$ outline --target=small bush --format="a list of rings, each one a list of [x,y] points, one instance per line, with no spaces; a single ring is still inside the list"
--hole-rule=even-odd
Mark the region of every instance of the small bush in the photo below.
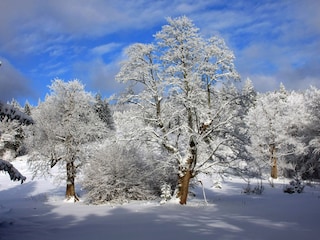
[[[283,190],[286,193],[292,194],[295,193],[302,193],[304,189],[304,185],[305,186],[301,180],[299,179],[295,179],[291,181],[290,181],[289,185],[286,185]]]
[[[262,183],[258,183],[255,187],[252,187],[251,185],[249,181],[247,185],[243,190],[243,193],[248,194],[248,195],[251,194],[261,195],[262,194],[264,190],[264,185],[263,187]]]
[[[87,203],[92,204],[101,204],[109,202],[116,203],[124,203],[133,200],[151,200],[160,197],[162,191],[161,186],[164,182],[172,183],[168,177],[174,175],[169,170],[163,165],[164,161],[158,161],[148,154],[136,148],[113,143],[115,144],[105,145],[101,150],[97,152],[85,170],[82,186],[87,193],[86,198]]]

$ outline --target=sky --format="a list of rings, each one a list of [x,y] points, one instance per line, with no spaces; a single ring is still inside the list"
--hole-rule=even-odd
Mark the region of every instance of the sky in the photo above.
[[[184,16],[190,18],[199,29],[202,36],[206,38],[216,35],[223,38],[236,57],[235,65],[243,80],[250,78],[258,92],[275,91],[282,82],[288,90],[305,90],[311,85],[320,88],[320,4],[316,0],[166,0],[25,0],[0,0],[0,101],[10,101],[15,97],[22,105],[27,101],[33,105],[37,104],[39,100],[43,101],[46,94],[50,92],[48,87],[56,77],[65,81],[78,79],[86,86],[86,90],[95,93],[99,92],[105,97],[122,92],[123,86],[115,81],[114,77],[120,69],[119,63],[125,59],[124,50],[133,43],[150,43],[154,41],[154,35],[167,23],[166,18]]]

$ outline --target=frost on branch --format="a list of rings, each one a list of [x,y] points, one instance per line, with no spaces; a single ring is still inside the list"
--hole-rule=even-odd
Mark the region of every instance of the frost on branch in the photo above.
[[[26,177],[21,174],[12,164],[4,160],[0,159],[0,171],[3,171],[8,172],[9,175],[11,180],[14,181],[21,181],[21,185],[26,179]]]

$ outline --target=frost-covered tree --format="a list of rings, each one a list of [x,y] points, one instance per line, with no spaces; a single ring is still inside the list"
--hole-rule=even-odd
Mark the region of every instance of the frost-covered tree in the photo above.
[[[32,118],[11,105],[0,102],[0,156],[7,160],[11,160],[20,154],[23,154],[24,145],[23,143],[25,126],[33,123]],[[12,164],[2,159],[0,170],[8,172],[12,180],[19,180],[24,181],[25,177],[20,174],[18,170],[16,170]]]
[[[21,151],[23,146],[23,137],[24,139],[23,127],[19,121],[17,120],[12,120],[7,117],[4,117],[0,122],[0,157],[1,157],[6,160],[10,160],[15,158]]]
[[[320,178],[320,128],[319,130],[320,122],[320,90],[314,87],[312,87],[304,92],[304,100],[307,113],[306,113],[308,121],[306,121],[305,128],[302,135],[303,135],[304,141],[307,146],[307,152],[305,156],[301,159],[298,165],[298,168],[304,178]]]
[[[32,124],[33,122],[32,118],[12,105],[6,104],[0,102],[0,157],[9,160],[13,159],[17,156],[25,153],[24,149],[25,150],[23,142],[24,136],[24,130],[26,126]]]
[[[237,90],[231,83],[240,79],[234,67],[234,55],[221,38],[215,37],[207,39],[202,37],[192,21],[186,17],[179,17],[174,19],[168,18],[168,24],[162,27],[162,30],[155,35],[155,42],[151,44],[134,44],[127,49],[128,60],[124,61],[117,77],[118,81],[128,83],[129,88],[126,95],[121,98],[119,102],[135,105],[135,115],[128,118],[139,119],[144,123],[142,128],[137,127],[129,132],[127,136],[146,145],[156,152],[164,152],[168,155],[166,161],[176,163],[172,166],[177,169],[178,181],[178,187],[177,196],[182,204],[186,204],[190,180],[200,173],[205,171],[210,172],[218,166],[229,166],[232,161],[238,158],[245,150],[242,143],[245,137],[244,130],[240,121],[245,111],[244,101],[249,95]]]
[[[47,173],[49,169],[57,165],[60,167],[60,174],[66,174],[66,199],[73,198],[76,202],[78,199],[75,189],[75,183],[76,175],[84,164],[90,157],[92,146],[91,148],[90,144],[105,137],[107,130],[104,123],[101,121],[94,108],[95,98],[89,93],[84,90],[84,85],[77,80],[65,82],[56,78],[50,87],[51,93],[45,97],[45,101],[41,103],[34,109],[32,113],[35,123],[33,127],[33,132],[29,136],[28,141],[31,153],[29,162],[33,168],[34,174],[43,174]]]
[[[28,115],[29,116],[31,116],[31,111],[32,107],[28,101],[26,101],[24,108],[24,113]]]
[[[284,167],[286,168],[284,172],[285,176],[290,177],[300,178],[303,176],[303,172],[299,165],[301,166],[301,159],[307,154],[308,148],[308,144],[305,140],[306,135],[308,135],[307,125],[310,121],[310,117],[307,108],[307,106],[304,95],[302,92],[291,91],[287,98],[287,117],[283,121],[283,126],[286,131],[287,135],[287,153],[288,154],[284,155],[285,165]]]
[[[304,154],[305,146],[301,138],[299,138],[299,132],[306,118],[305,109],[303,103],[303,95],[295,92],[288,92],[281,83],[279,91],[270,92],[258,95],[254,107],[250,109],[246,119],[246,121],[249,127],[249,132],[251,143],[249,150],[255,159],[254,163],[260,171],[271,169],[270,174],[271,178],[277,178],[279,174],[279,168],[282,170],[290,171],[294,170],[298,158]]]
[[[22,107],[21,106],[17,100],[13,98],[8,104],[14,108],[20,111],[22,111]]]

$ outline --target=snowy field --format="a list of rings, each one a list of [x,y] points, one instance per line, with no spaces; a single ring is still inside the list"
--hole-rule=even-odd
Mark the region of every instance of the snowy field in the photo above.
[[[275,188],[269,187],[268,183],[264,182],[265,190],[262,195],[248,195],[241,193],[246,185],[242,179],[230,178],[222,183],[222,189],[213,188],[210,181],[205,182],[208,204],[204,203],[201,189],[195,189],[197,196],[189,200],[187,207],[173,202],[161,205],[157,202],[133,202],[123,205],[114,205],[92,206],[86,205],[82,202],[76,204],[63,201],[64,185],[56,186],[51,179],[31,179],[31,175],[24,160],[17,160],[12,164],[27,177],[27,181],[22,185],[18,182],[11,182],[8,175],[3,172],[0,173],[0,240],[22,240],[75,239],[79,240],[118,239],[137,239],[141,240],[180,239],[200,240],[205,239],[244,239],[248,240],[305,239],[318,239],[320,235],[320,186],[307,186],[303,194],[286,194],[282,191],[285,180],[277,180]],[[254,187],[256,182],[251,182]]]

